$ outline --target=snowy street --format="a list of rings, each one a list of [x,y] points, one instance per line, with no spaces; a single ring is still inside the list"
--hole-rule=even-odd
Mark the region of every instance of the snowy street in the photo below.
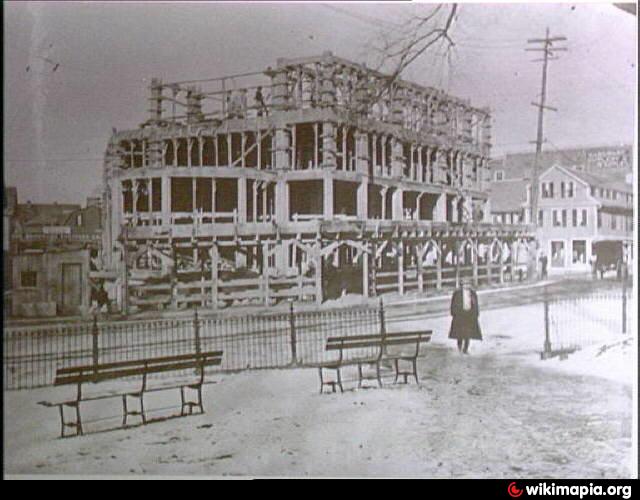
[[[429,319],[426,326],[419,322],[390,322],[389,331],[422,327],[434,329],[433,342],[425,347],[420,361],[421,385],[393,385],[387,376],[386,387],[355,390],[355,367],[345,369],[346,393],[318,395],[318,375],[315,369],[264,370],[211,376],[215,383],[205,386],[205,415],[168,420],[140,427],[104,432],[98,431],[120,425],[119,401],[85,404],[86,436],[60,440],[57,411],[37,405],[37,401],[65,397],[71,388],[49,388],[5,392],[5,453],[7,474],[130,474],[292,476],[351,476],[498,477],[513,478],[536,477],[628,477],[633,473],[632,422],[635,345],[630,337],[614,336],[607,350],[588,349],[575,353],[566,361],[539,359],[544,330],[540,304],[485,311],[480,318],[485,341],[472,343],[470,356],[459,355],[447,336],[449,317]],[[173,391],[148,396],[148,408],[165,408],[152,414],[152,419],[176,413],[177,394]]]

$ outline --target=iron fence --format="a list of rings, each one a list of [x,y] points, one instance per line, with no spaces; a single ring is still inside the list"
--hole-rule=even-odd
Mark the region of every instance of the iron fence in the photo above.
[[[247,315],[236,317],[199,317],[196,311],[192,318],[105,322],[94,321],[85,323],[26,327],[4,328],[3,349],[4,390],[31,388],[53,385],[57,368],[175,355],[208,350],[224,350],[221,371],[306,366],[326,360],[325,343],[329,336],[349,336],[381,332],[384,314],[381,307],[357,307],[310,312],[296,311],[291,307],[289,312]],[[158,377],[175,376],[181,374],[157,374]]]
[[[623,285],[619,290],[612,289],[568,298],[550,299],[545,296],[544,303],[545,325],[545,340],[542,354],[543,358],[551,357],[555,355],[565,355],[576,350],[593,345],[617,340],[632,331],[632,323],[633,315],[628,308],[631,301],[631,289]]]

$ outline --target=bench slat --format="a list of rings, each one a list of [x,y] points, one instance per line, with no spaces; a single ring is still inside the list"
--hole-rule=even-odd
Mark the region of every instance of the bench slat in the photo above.
[[[114,370],[102,370],[98,369],[97,373],[88,371],[80,375],[73,374],[65,376],[57,377],[54,383],[57,386],[62,385],[75,384],[85,382],[98,382],[138,375],[157,373],[209,366],[220,365],[222,361],[222,357],[207,357],[206,359],[198,360],[179,361],[165,364],[156,364],[145,368],[144,366]]]
[[[160,363],[193,359],[213,357],[221,357],[224,351],[210,351],[199,354],[193,353],[189,354],[152,358],[99,364],[97,366],[98,370],[103,369],[108,369],[141,366],[148,364],[156,364]],[[94,372],[96,365],[84,365],[82,366],[61,368],[56,371],[56,375],[78,374],[84,372]]]

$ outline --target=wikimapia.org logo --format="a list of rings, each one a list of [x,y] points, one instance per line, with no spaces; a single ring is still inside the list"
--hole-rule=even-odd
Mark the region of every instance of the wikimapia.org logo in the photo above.
[[[631,485],[611,485],[606,487],[601,485],[593,485],[593,482],[588,485],[556,485],[555,483],[547,484],[545,481],[533,486],[524,485],[524,489],[517,488],[516,482],[511,482],[508,486],[507,490],[509,495],[513,498],[521,497],[525,491],[528,496],[577,496],[580,498],[587,496],[618,496],[626,500],[631,498]]]

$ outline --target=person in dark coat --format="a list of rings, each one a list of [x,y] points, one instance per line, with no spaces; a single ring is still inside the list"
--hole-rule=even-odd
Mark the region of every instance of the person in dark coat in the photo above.
[[[467,354],[471,339],[482,340],[482,335],[478,320],[479,316],[479,312],[477,296],[476,292],[471,287],[470,279],[466,278],[462,280],[461,287],[456,290],[453,294],[450,308],[452,319],[449,338],[457,340],[458,350],[462,353]]]

